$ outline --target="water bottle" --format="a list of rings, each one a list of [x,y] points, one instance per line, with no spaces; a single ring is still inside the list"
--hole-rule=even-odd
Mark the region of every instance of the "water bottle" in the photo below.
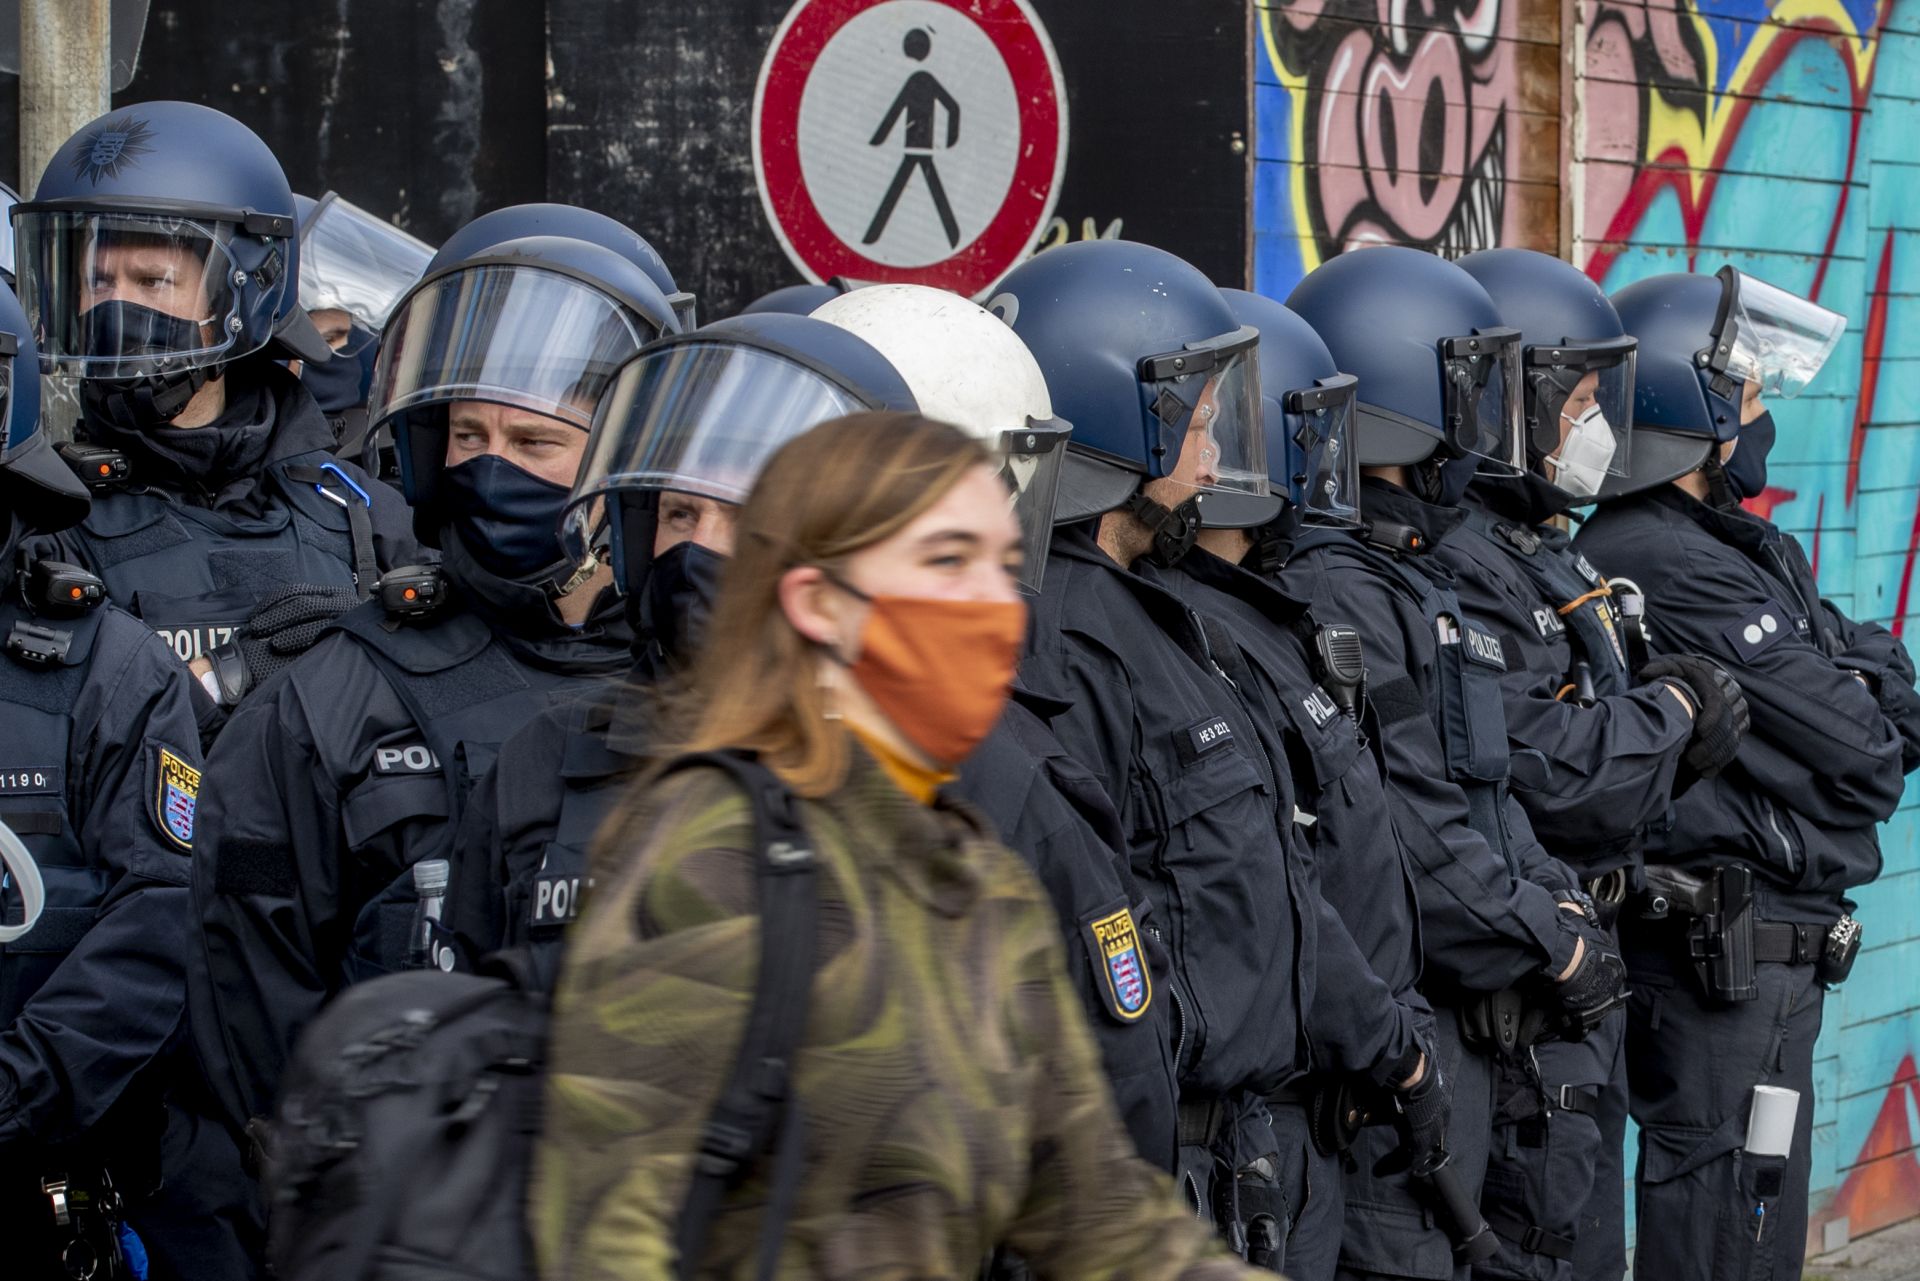
[[[444,908],[446,891],[450,878],[450,862],[445,859],[428,859],[415,863],[411,870],[417,905],[410,936],[407,961],[410,968],[435,968],[450,971],[455,960],[451,950],[438,946],[437,939]]]

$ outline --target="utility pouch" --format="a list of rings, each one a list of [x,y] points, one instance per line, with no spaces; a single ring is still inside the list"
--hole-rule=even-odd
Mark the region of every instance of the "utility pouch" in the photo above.
[[[1368,1120],[1368,1114],[1352,1081],[1344,1076],[1332,1076],[1317,1084],[1310,1093],[1306,1106],[1309,1134],[1316,1151],[1323,1157],[1333,1157],[1350,1149],[1357,1140],[1361,1130]]]
[[[1828,931],[1824,950],[1816,970],[1819,981],[1830,987],[1837,986],[1846,981],[1860,950],[1863,927],[1848,913],[1840,917]]]
[[[1483,1053],[1507,1055],[1521,1048],[1525,1018],[1525,998],[1518,989],[1506,989],[1498,992],[1479,994],[1460,1008],[1462,1039],[1467,1046]]]

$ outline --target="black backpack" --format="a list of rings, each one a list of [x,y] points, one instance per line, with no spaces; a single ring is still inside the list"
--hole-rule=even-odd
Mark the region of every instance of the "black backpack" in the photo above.
[[[271,1129],[266,1176],[270,1262],[280,1281],[525,1281],[535,1275],[525,1223],[532,1146],[540,1131],[549,1006],[523,951],[490,958],[474,975],[421,970],[388,975],[348,988],[300,1036]],[[804,1117],[789,1089],[789,1065],[803,1030],[816,948],[815,859],[791,793],[770,771],[743,754],[707,753],[680,758],[669,771],[700,764],[725,769],[751,798],[758,849],[762,960],[738,1060],[712,1115],[676,1234],[682,1277],[695,1273],[723,1195],[772,1149],[774,1168],[760,1256],[760,1276],[770,1278],[800,1173]]]

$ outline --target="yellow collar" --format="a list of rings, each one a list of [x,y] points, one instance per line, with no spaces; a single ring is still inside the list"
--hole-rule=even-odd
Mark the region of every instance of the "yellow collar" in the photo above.
[[[894,784],[913,799],[923,805],[931,805],[939,789],[957,777],[954,772],[930,768],[908,758],[887,744],[849,723],[848,727]]]

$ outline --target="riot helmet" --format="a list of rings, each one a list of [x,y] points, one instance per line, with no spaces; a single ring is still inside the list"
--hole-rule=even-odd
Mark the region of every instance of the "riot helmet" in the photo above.
[[[1279,302],[1237,288],[1221,290],[1240,322],[1258,330],[1262,409],[1271,492],[1286,499],[1303,523],[1347,527],[1359,524],[1358,460],[1352,437],[1357,380],[1339,371],[1330,353],[1310,325]]]
[[[1697,470],[1706,472],[1715,501],[1728,506],[1741,496],[1730,491],[1722,464],[1723,446],[1745,436],[1742,430],[1743,402],[1750,387],[1760,396],[1791,398],[1800,394],[1828,359],[1844,331],[1845,317],[1728,265],[1711,276],[1676,273],[1657,275],[1624,287],[1611,297],[1622,324],[1641,343],[1632,422],[1633,452],[1626,475],[1609,477],[1599,496],[1602,501],[1664,484]],[[1769,434],[1770,416],[1763,415],[1755,440]]]
[[[1521,335],[1505,323],[1485,289],[1460,267],[1425,251],[1380,245],[1340,254],[1306,275],[1286,303],[1319,333],[1340,369],[1359,379],[1355,431],[1359,466],[1410,466],[1414,489],[1427,501],[1455,503],[1473,472],[1473,459],[1513,468],[1524,465]]]
[[[31,199],[12,209],[21,296],[46,372],[79,375],[89,412],[133,429],[170,422],[223,366],[258,352],[323,363],[330,354],[298,302],[299,250],[294,200],[281,166],[264,142],[238,120],[196,103],[158,101],[121,108],[85,125],[54,154]]]
[[[866,341],[824,320],[782,313],[762,313],[723,320],[649,345],[618,372],[595,417],[584,464],[568,499],[562,538],[576,563],[587,564],[611,555],[616,585],[632,599],[649,590],[663,495],[676,494],[737,506],[743,501],[768,458],[784,444],[823,421],[869,410],[913,411],[919,404],[898,370]]]
[[[1060,469],[1071,426],[1054,416],[1045,377],[1020,338],[995,316],[972,301],[948,291],[908,283],[865,287],[828,302],[813,315],[862,337],[891,363],[912,391],[921,415],[958,426],[990,448],[1008,482],[1026,553],[1019,586],[1036,593],[1043,578]]]
[[[437,546],[445,529],[459,526],[462,545],[485,569],[506,580],[541,584],[562,595],[592,570],[567,561],[558,542],[558,521],[577,467],[561,475],[538,475],[490,450],[456,461],[462,450],[499,430],[546,437],[570,456],[574,432],[583,445],[597,406],[621,365],[675,323],[671,307],[648,275],[622,256],[595,244],[555,237],[535,236],[494,244],[436,266],[397,304],[382,343],[368,406],[373,427],[391,426],[400,465],[402,490],[414,508],[416,532]]]
[[[17,516],[19,525],[38,532],[56,532],[84,520],[90,505],[89,491],[57,453],[40,423],[40,374],[38,357],[27,317],[11,290],[0,286],[0,425],[5,425],[0,440],[0,545],[11,546],[11,531]]]
[[[1481,283],[1495,303],[1504,322],[1521,331],[1527,465],[1564,495],[1563,508],[1595,499],[1607,477],[1627,474],[1638,341],[1627,334],[1615,309],[1599,286],[1583,272],[1551,255],[1517,247],[1478,251],[1459,260],[1459,266]]]
[[[628,258],[646,273],[673,308],[677,332],[685,332],[696,326],[696,299],[692,293],[679,289],[665,261],[646,239],[623,223],[603,213],[567,204],[538,202],[504,207],[479,216],[458,230],[442,245],[429,269],[433,270],[452,260],[466,258],[487,245],[530,236],[564,237],[595,244]]]
[[[1134,242],[1101,240],[1072,243],[1039,253],[1006,276],[987,305],[1022,339],[1045,375],[1054,413],[1073,424],[1052,523],[1065,525],[1124,507],[1155,533],[1155,555],[1172,561],[1189,546],[1201,525],[1250,529],[1271,521],[1281,505],[1270,493],[1265,439],[1261,429],[1257,331],[1240,323],[1218,289],[1196,268],[1168,252]],[[1175,481],[1164,505],[1143,492],[1148,482]]]

